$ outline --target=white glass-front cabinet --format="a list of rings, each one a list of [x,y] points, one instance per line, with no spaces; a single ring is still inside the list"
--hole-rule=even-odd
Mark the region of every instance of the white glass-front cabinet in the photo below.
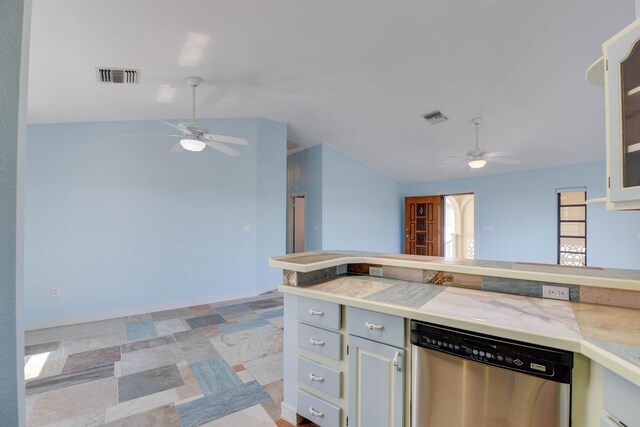
[[[607,123],[607,209],[640,209],[640,20],[637,20],[603,44],[605,63],[605,87]]]

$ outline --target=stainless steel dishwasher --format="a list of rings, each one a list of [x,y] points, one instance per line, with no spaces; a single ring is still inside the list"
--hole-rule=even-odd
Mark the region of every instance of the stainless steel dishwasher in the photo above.
[[[425,323],[411,321],[412,364],[412,402],[411,427],[570,427],[571,372],[573,364],[573,353]]]

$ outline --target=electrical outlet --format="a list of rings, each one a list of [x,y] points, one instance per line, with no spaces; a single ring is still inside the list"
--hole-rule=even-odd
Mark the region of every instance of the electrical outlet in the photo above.
[[[569,301],[569,287],[557,286],[543,285],[543,297],[548,298]]]
[[[209,284],[213,284],[214,282],[214,276],[213,274],[209,274],[208,278],[208,282]]]
[[[60,294],[60,289],[58,288],[52,288],[52,296],[54,297],[58,297]]]
[[[372,276],[383,277],[383,268],[381,267],[369,267],[369,275]]]
[[[250,227],[249,225],[245,225],[241,227],[242,232],[244,233],[248,233],[250,231]]]

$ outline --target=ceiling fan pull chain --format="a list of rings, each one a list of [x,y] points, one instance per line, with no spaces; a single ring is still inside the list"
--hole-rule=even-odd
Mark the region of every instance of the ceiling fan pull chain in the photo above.
[[[195,110],[196,104],[195,100],[196,92],[196,85],[192,85],[192,94],[193,94],[192,98],[193,102],[192,107],[192,123],[196,124],[195,123]]]

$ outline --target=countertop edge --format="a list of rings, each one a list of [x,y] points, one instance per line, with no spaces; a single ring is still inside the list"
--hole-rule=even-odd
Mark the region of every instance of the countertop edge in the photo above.
[[[573,338],[498,325],[480,323],[445,315],[425,312],[417,309],[381,302],[327,293],[283,284],[278,287],[278,291],[287,294],[318,299],[339,304],[376,311],[405,318],[435,323],[440,325],[463,329],[474,332],[500,336],[506,338],[579,353],[620,375],[640,387],[640,368],[583,338]]]
[[[458,265],[433,261],[420,261],[396,259],[373,256],[354,256],[347,255],[343,257],[306,264],[298,264],[270,258],[268,266],[304,273],[337,266],[357,263],[374,264],[393,267],[415,268],[433,270],[442,270],[446,272],[489,276],[523,280],[528,280],[576,285],[632,290],[640,291],[640,281],[629,279],[598,277],[517,270],[474,266]]]

